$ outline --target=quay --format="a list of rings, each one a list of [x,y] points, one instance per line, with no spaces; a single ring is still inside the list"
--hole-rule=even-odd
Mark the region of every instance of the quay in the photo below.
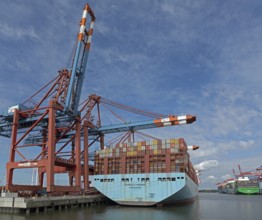
[[[97,206],[104,205],[109,201],[106,197],[100,194],[96,195],[69,195],[59,196],[29,197],[31,198],[23,197],[0,197],[0,212],[9,213],[26,213],[26,214],[43,212],[59,210],[65,210],[75,208],[80,208],[92,206]]]

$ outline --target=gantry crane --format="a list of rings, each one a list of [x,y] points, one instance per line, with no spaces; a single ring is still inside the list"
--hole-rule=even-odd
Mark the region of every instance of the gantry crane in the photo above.
[[[237,178],[252,177],[250,176],[262,179],[262,168],[261,166],[253,170],[249,171],[242,171],[242,170],[239,164],[238,163],[239,174],[237,174],[233,171],[234,176]]]
[[[27,168],[33,168],[37,167],[39,171],[40,186],[34,188],[42,188],[44,184],[44,173],[46,173],[46,186],[48,192],[57,191],[79,191],[81,184],[81,161],[80,132],[81,126],[80,115],[78,112],[78,108],[86,67],[94,26],[95,16],[90,6],[87,3],[84,8],[80,24],[80,29],[77,38],[76,48],[75,48],[71,66],[62,70],[58,71],[58,75],[45,86],[23,103],[12,107],[8,111],[9,115],[3,116],[1,118],[0,132],[2,136],[11,137],[11,142],[9,162],[7,164],[7,177],[6,188],[11,191],[27,189],[32,189],[32,186],[18,186],[13,183],[13,179],[14,169]],[[74,186],[67,187],[55,186],[54,172],[70,171],[74,173],[75,181]],[[65,160],[58,156],[56,152],[61,152],[65,145],[60,143],[61,139],[69,132],[74,134],[66,145],[71,144],[70,159]],[[42,143],[37,145],[23,143],[24,140],[38,131],[42,132],[43,139]],[[35,103],[32,98],[45,89],[49,90],[39,101]],[[21,151],[27,148],[34,148],[26,155]],[[31,159],[33,150],[39,153],[34,159]],[[86,25],[89,19],[89,27]]]
[[[160,127],[194,123],[197,117],[189,115],[177,116],[172,115],[166,116],[150,113],[110,101],[94,94],[90,95],[80,106],[80,100],[94,25],[95,19],[95,15],[90,7],[87,3],[84,8],[83,15],[80,24],[80,30],[77,39],[76,47],[70,68],[58,71],[58,75],[29,98],[23,103],[9,108],[8,114],[0,116],[0,136],[11,138],[10,155],[6,168],[7,169],[6,188],[11,191],[41,189],[46,185],[47,192],[64,192],[81,191],[81,182],[84,181],[84,190],[87,190],[89,186],[89,179],[88,181],[89,169],[88,148],[93,144],[98,141],[102,150],[104,146],[104,134],[123,132],[134,132],[140,130]],[[136,122],[123,122],[122,124],[102,125],[100,113],[100,103],[111,105],[119,108],[144,115],[149,116],[153,119]],[[27,185],[21,185],[13,183],[14,170],[22,168],[38,168],[39,182],[37,186]],[[68,186],[63,186],[55,185],[55,173],[69,173],[70,180]],[[92,119],[92,114],[95,108],[97,109],[97,123],[95,124]],[[34,101],[42,91],[46,91],[44,96],[37,102]],[[90,21],[89,27],[86,26],[88,18]],[[44,183],[44,175],[46,175],[46,182]]]

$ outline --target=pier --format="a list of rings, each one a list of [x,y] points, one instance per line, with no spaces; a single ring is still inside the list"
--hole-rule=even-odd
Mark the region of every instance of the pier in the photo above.
[[[104,205],[108,202],[107,198],[100,194],[98,195],[84,195],[70,196],[66,195],[62,196],[42,197],[32,197],[28,198],[24,197],[0,197],[0,212],[11,213],[26,213],[26,214],[43,212],[59,210],[65,210],[75,208],[80,208],[92,206],[97,206]]]

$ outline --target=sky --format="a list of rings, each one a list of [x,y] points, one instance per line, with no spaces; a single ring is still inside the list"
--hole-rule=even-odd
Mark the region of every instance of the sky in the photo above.
[[[88,0],[95,14],[96,21],[82,94],[82,99],[93,93],[114,101],[148,111],[168,115],[196,115],[197,119],[194,124],[147,130],[146,132],[162,139],[184,137],[188,145],[199,145],[200,149],[190,153],[193,164],[202,171],[200,177],[201,181],[200,188],[216,188],[216,183],[233,176],[232,169],[237,170],[238,163],[244,171],[248,171],[260,166],[262,153],[261,145],[262,97],[262,79],[261,75],[262,63],[262,13],[262,2],[258,0],[248,1],[242,0],[142,0]],[[0,113],[6,113],[8,107],[24,101],[47,82],[56,76],[58,70],[68,67],[74,44],[79,28],[79,24],[86,1],[80,0],[1,0],[0,5]],[[0,137],[0,185],[4,181],[5,165],[9,157],[10,139]],[[127,120],[135,121],[135,117]]]

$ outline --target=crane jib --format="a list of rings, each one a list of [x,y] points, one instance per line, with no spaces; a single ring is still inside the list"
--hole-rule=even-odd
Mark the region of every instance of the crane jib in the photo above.
[[[80,31],[79,31],[77,44],[75,52],[73,59],[73,63],[70,78],[69,84],[65,101],[64,106],[64,110],[67,114],[70,113],[74,115],[77,115],[78,108],[83,84],[84,78],[88,57],[93,31],[95,19],[94,13],[87,4],[83,12],[82,19],[80,23]],[[90,25],[87,31],[86,25],[87,17],[88,13],[90,15],[91,19]]]

